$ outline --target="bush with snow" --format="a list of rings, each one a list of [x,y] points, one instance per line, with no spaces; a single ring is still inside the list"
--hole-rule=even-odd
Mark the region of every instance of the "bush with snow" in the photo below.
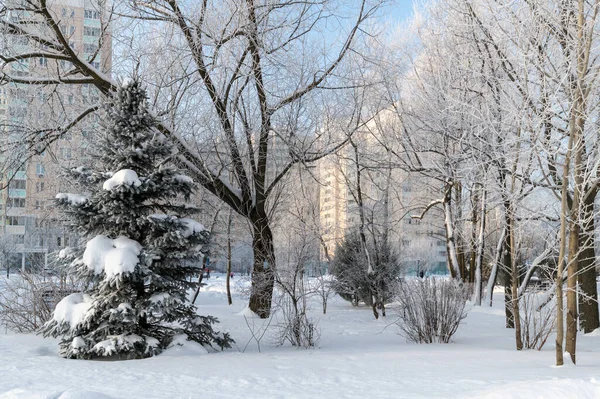
[[[397,322],[402,334],[410,341],[418,343],[448,343],[465,317],[466,292],[462,284],[454,280],[432,278],[422,279],[407,279],[399,283],[397,299],[399,305],[397,309],[399,318]]]
[[[119,359],[143,358],[158,354],[170,345],[175,336],[183,336],[202,345],[229,347],[232,341],[228,335],[214,331],[215,317],[196,315],[196,308],[186,300],[186,292],[192,285],[189,278],[197,273],[192,263],[202,258],[202,248],[208,244],[208,233],[201,224],[191,219],[197,208],[186,204],[195,188],[192,180],[184,176],[173,164],[174,148],[154,127],[155,122],[146,109],[146,94],[135,81],[115,92],[106,110],[105,124],[92,149],[93,169],[82,167],[72,169],[69,173],[86,195],[61,194],[56,197],[57,205],[64,210],[72,226],[86,240],[79,247],[59,258],[65,268],[87,287],[83,292],[67,296],[57,305],[52,318],[44,327],[43,334],[61,338],[60,353],[65,357],[80,358],[109,357]]]

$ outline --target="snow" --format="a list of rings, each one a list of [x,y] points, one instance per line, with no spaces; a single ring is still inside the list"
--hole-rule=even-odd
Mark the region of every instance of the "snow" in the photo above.
[[[192,178],[188,176],[180,174],[174,176],[175,180],[176,180],[180,182],[189,184],[193,184],[194,182]]]
[[[277,319],[265,320],[241,317],[247,307],[247,299],[240,296],[249,284],[248,278],[236,275],[232,281],[233,305],[227,306],[224,274],[212,273],[198,296],[199,314],[217,316],[221,322],[217,327],[222,331],[228,331],[237,342],[232,350],[206,354],[206,349],[179,336],[161,356],[135,361],[91,361],[62,359],[57,353],[58,339],[45,339],[40,336],[0,332],[0,398],[88,399],[117,398],[241,398],[258,399],[281,398],[450,398],[492,399],[499,398],[599,398],[600,394],[600,339],[599,332],[578,336],[578,366],[554,367],[553,335],[542,350],[516,351],[514,347],[514,330],[504,329],[503,292],[499,289],[494,295],[494,308],[468,306],[469,313],[450,344],[420,345],[406,342],[393,324],[395,311],[389,309],[387,319],[374,320],[371,308],[355,307],[336,297],[330,301],[327,315],[320,314],[320,302],[312,298],[310,316],[317,318],[321,334],[319,348],[312,350],[298,350],[286,345],[278,348],[273,341]],[[269,325],[260,345],[260,352],[252,334],[257,334]]]
[[[183,234],[186,238],[196,233],[202,232],[206,230],[204,225],[192,219],[188,218],[179,218],[178,220],[182,223],[184,227]],[[147,216],[150,220],[154,219],[162,221],[169,219],[177,219],[177,217],[169,215],[163,214],[152,214]]]
[[[84,196],[79,194],[65,193],[59,193],[54,197],[57,199],[62,199],[66,200],[72,205],[80,205],[88,201],[88,198]]]
[[[103,189],[108,191],[112,190],[116,187],[126,185],[137,187],[141,185],[141,182],[136,172],[132,170],[128,169],[122,169],[112,175],[109,179],[105,181],[103,185]]]
[[[59,251],[58,256],[58,258],[62,259],[66,258],[71,255],[75,252],[73,248],[67,246]]]
[[[188,237],[196,233],[202,232],[206,230],[204,226],[200,223],[196,221],[189,218],[181,218],[180,221],[184,223],[186,227],[186,229],[184,232],[184,237]]]
[[[83,321],[85,320],[86,315],[92,304],[92,300],[89,295],[80,293],[74,293],[65,297],[57,304],[53,314],[53,319],[59,323],[67,322],[72,329]]]
[[[133,272],[139,261],[138,256],[141,252],[142,246],[136,241],[123,236],[120,236],[114,240],[102,235],[99,235],[88,241],[83,256],[83,263],[96,274],[100,274],[104,271],[109,278],[120,274]]]

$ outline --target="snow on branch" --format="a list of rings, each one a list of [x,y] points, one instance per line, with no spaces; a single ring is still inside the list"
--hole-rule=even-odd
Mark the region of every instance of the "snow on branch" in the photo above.
[[[103,189],[107,191],[111,191],[116,187],[124,185],[138,187],[142,184],[136,172],[130,169],[123,169],[111,175],[112,177],[105,181],[103,185]]]
[[[422,219],[431,208],[439,204],[443,204],[444,200],[443,199],[439,199],[433,201],[428,204],[420,215],[411,215],[411,218],[414,219]]]
[[[85,203],[89,200],[86,196],[78,194],[66,193],[59,193],[54,197],[58,200],[64,200],[68,202],[72,205],[80,205]]]
[[[83,263],[96,274],[100,274],[104,271],[109,278],[114,276],[133,272],[136,266],[139,262],[138,255],[140,254],[142,247],[137,241],[121,236],[113,240],[103,235],[99,235],[87,242],[83,257]]]

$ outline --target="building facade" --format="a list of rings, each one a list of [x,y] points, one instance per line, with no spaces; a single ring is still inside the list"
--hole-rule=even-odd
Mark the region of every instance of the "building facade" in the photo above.
[[[69,183],[61,175],[61,169],[86,163],[86,149],[97,125],[97,116],[92,115],[58,138],[45,140],[50,145],[32,149],[28,144],[34,135],[51,135],[57,126],[63,126],[84,110],[99,103],[100,97],[98,90],[90,85],[32,85],[9,82],[0,88],[0,102],[1,134],[5,150],[2,155],[2,185],[6,188],[0,192],[0,238],[5,260],[12,269],[19,268],[23,270],[47,267],[48,254],[75,243],[77,237],[66,231],[53,207],[53,199],[56,194],[69,188]],[[108,75],[111,70],[111,35],[106,23],[107,17],[96,1],[84,0],[58,0],[50,3],[50,9],[59,25],[60,31],[73,50],[97,69]],[[23,60],[10,65],[10,75],[25,78],[51,78],[67,73],[74,68],[68,61],[50,59],[42,56]],[[10,54],[38,51],[42,54],[46,49],[23,36],[4,37],[3,53]],[[7,17],[15,23],[37,17],[25,11],[10,11]],[[52,32],[46,32],[40,29],[31,33],[53,38]],[[12,1],[10,5],[17,5],[20,1]]]

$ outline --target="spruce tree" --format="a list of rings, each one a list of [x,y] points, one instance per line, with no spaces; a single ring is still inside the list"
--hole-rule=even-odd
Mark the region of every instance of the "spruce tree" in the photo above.
[[[184,336],[203,345],[229,347],[232,341],[228,335],[215,332],[212,325],[218,321],[213,317],[196,315],[196,309],[186,298],[190,277],[198,271],[190,265],[202,258],[201,248],[208,243],[208,231],[190,217],[199,210],[187,203],[195,187],[192,179],[182,174],[173,164],[176,151],[171,143],[154,128],[156,122],[147,109],[145,91],[134,81],[118,89],[110,98],[105,107],[105,117],[91,150],[92,166],[72,169],[66,173],[81,190],[82,194],[57,194],[56,204],[66,213],[68,223],[83,237],[79,249],[61,251],[60,260],[65,268],[83,282],[84,292],[69,295],[57,305],[52,318],[42,329],[45,336],[61,337],[60,352],[63,357],[80,358],[111,357],[121,359],[144,358],[158,354],[173,342],[174,337]]]

